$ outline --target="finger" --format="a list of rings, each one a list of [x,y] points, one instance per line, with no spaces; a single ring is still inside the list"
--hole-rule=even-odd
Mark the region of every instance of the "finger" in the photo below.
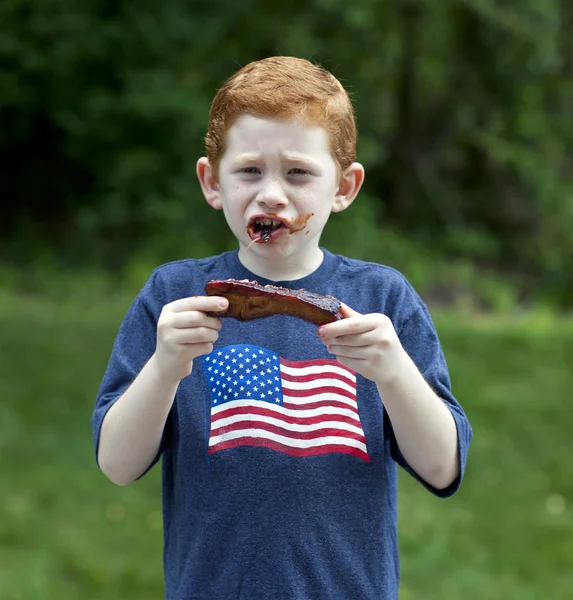
[[[356,312],[356,311],[347,305],[341,302],[341,306],[340,311],[343,316],[343,318],[348,318],[353,317],[360,316],[361,313]]]
[[[365,361],[361,359],[354,359],[341,356],[337,356],[336,359],[339,363],[357,373],[359,373],[362,371],[365,364]]]
[[[342,320],[348,319],[348,318],[360,316],[360,314],[349,307],[345,304],[341,302],[340,312],[344,318]],[[336,332],[337,328],[332,327],[333,325],[337,325],[342,321],[337,321],[337,322],[321,326],[318,330],[318,333],[320,337],[330,336],[331,329]]]
[[[219,312],[227,309],[229,303],[226,298],[218,296],[193,296],[176,300],[165,306],[173,312],[195,311],[208,312]]]
[[[201,343],[194,345],[194,350],[197,354],[196,355],[197,357],[209,354],[213,351],[213,343],[207,342],[205,343]]]
[[[329,344],[334,343],[345,346],[370,346],[376,342],[376,335],[373,328],[372,330],[363,333],[342,335],[331,338],[323,338],[324,343]]]
[[[376,320],[370,315],[359,315],[340,320],[320,327],[318,331],[320,337],[324,339],[333,339],[341,336],[358,334],[366,332],[375,328],[376,324]]]
[[[368,358],[369,352],[369,347],[365,346],[357,347],[337,345],[338,344],[328,345],[327,348],[328,352],[337,356],[337,357],[342,357],[356,359],[364,359]]]
[[[181,329],[175,329],[171,337],[171,341],[177,344],[193,344],[209,342],[210,343],[214,343],[218,338],[219,332],[211,328],[203,327],[195,327],[197,328]]]
[[[172,313],[170,321],[170,325],[175,328],[181,329],[197,327],[207,327],[219,331],[222,326],[221,320],[219,318],[208,316],[204,313],[199,311],[186,311],[184,312]]]

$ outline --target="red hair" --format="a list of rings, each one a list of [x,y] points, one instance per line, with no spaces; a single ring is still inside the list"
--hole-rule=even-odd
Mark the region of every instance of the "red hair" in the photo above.
[[[218,91],[211,105],[207,134],[205,140],[207,157],[217,179],[219,163],[225,150],[226,133],[239,116],[247,114],[260,118],[268,118],[286,120],[296,120],[305,124],[322,127],[328,132],[333,158],[342,172],[356,160],[356,128],[353,109],[349,96],[339,81],[327,70],[306,60],[292,57],[272,57],[250,63],[231,76]]]

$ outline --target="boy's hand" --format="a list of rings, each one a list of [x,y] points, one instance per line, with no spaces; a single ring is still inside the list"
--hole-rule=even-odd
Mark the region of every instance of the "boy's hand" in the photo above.
[[[384,384],[395,376],[399,367],[403,362],[405,352],[402,346],[391,321],[387,316],[377,313],[362,315],[342,303],[341,311],[345,319],[319,327],[318,334],[326,345],[329,352],[336,355],[337,360],[342,364],[368,379],[378,384]]]
[[[178,382],[191,373],[194,359],[199,356],[207,354],[212,351],[214,342],[218,339],[219,331],[222,325],[220,319],[205,315],[207,311],[218,312],[228,309],[228,299],[214,296],[210,297],[197,296],[177,300],[164,306],[158,321],[156,350],[153,357],[161,375]]]

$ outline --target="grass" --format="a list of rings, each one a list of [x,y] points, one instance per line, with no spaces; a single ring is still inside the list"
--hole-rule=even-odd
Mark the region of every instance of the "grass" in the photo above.
[[[570,396],[573,385],[573,322],[548,318],[498,319],[442,314],[435,318],[451,369],[455,393],[462,401],[475,430],[466,479],[460,493],[447,501],[436,499],[402,473],[400,496],[400,540],[402,556],[402,600],[507,599],[529,600],[570,598],[573,587],[573,463],[571,456],[573,417]],[[119,322],[128,304],[124,296],[96,304],[86,295],[56,301],[0,294],[0,391],[3,405],[0,423],[0,598],[7,600],[162,599],[161,529],[159,468],[133,486],[118,488],[109,483],[94,465],[89,419],[95,396]]]

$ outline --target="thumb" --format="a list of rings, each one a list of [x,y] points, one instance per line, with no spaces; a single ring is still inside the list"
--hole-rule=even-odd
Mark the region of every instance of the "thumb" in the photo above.
[[[344,318],[348,318],[362,315],[343,303],[341,303],[340,311],[343,317]]]

